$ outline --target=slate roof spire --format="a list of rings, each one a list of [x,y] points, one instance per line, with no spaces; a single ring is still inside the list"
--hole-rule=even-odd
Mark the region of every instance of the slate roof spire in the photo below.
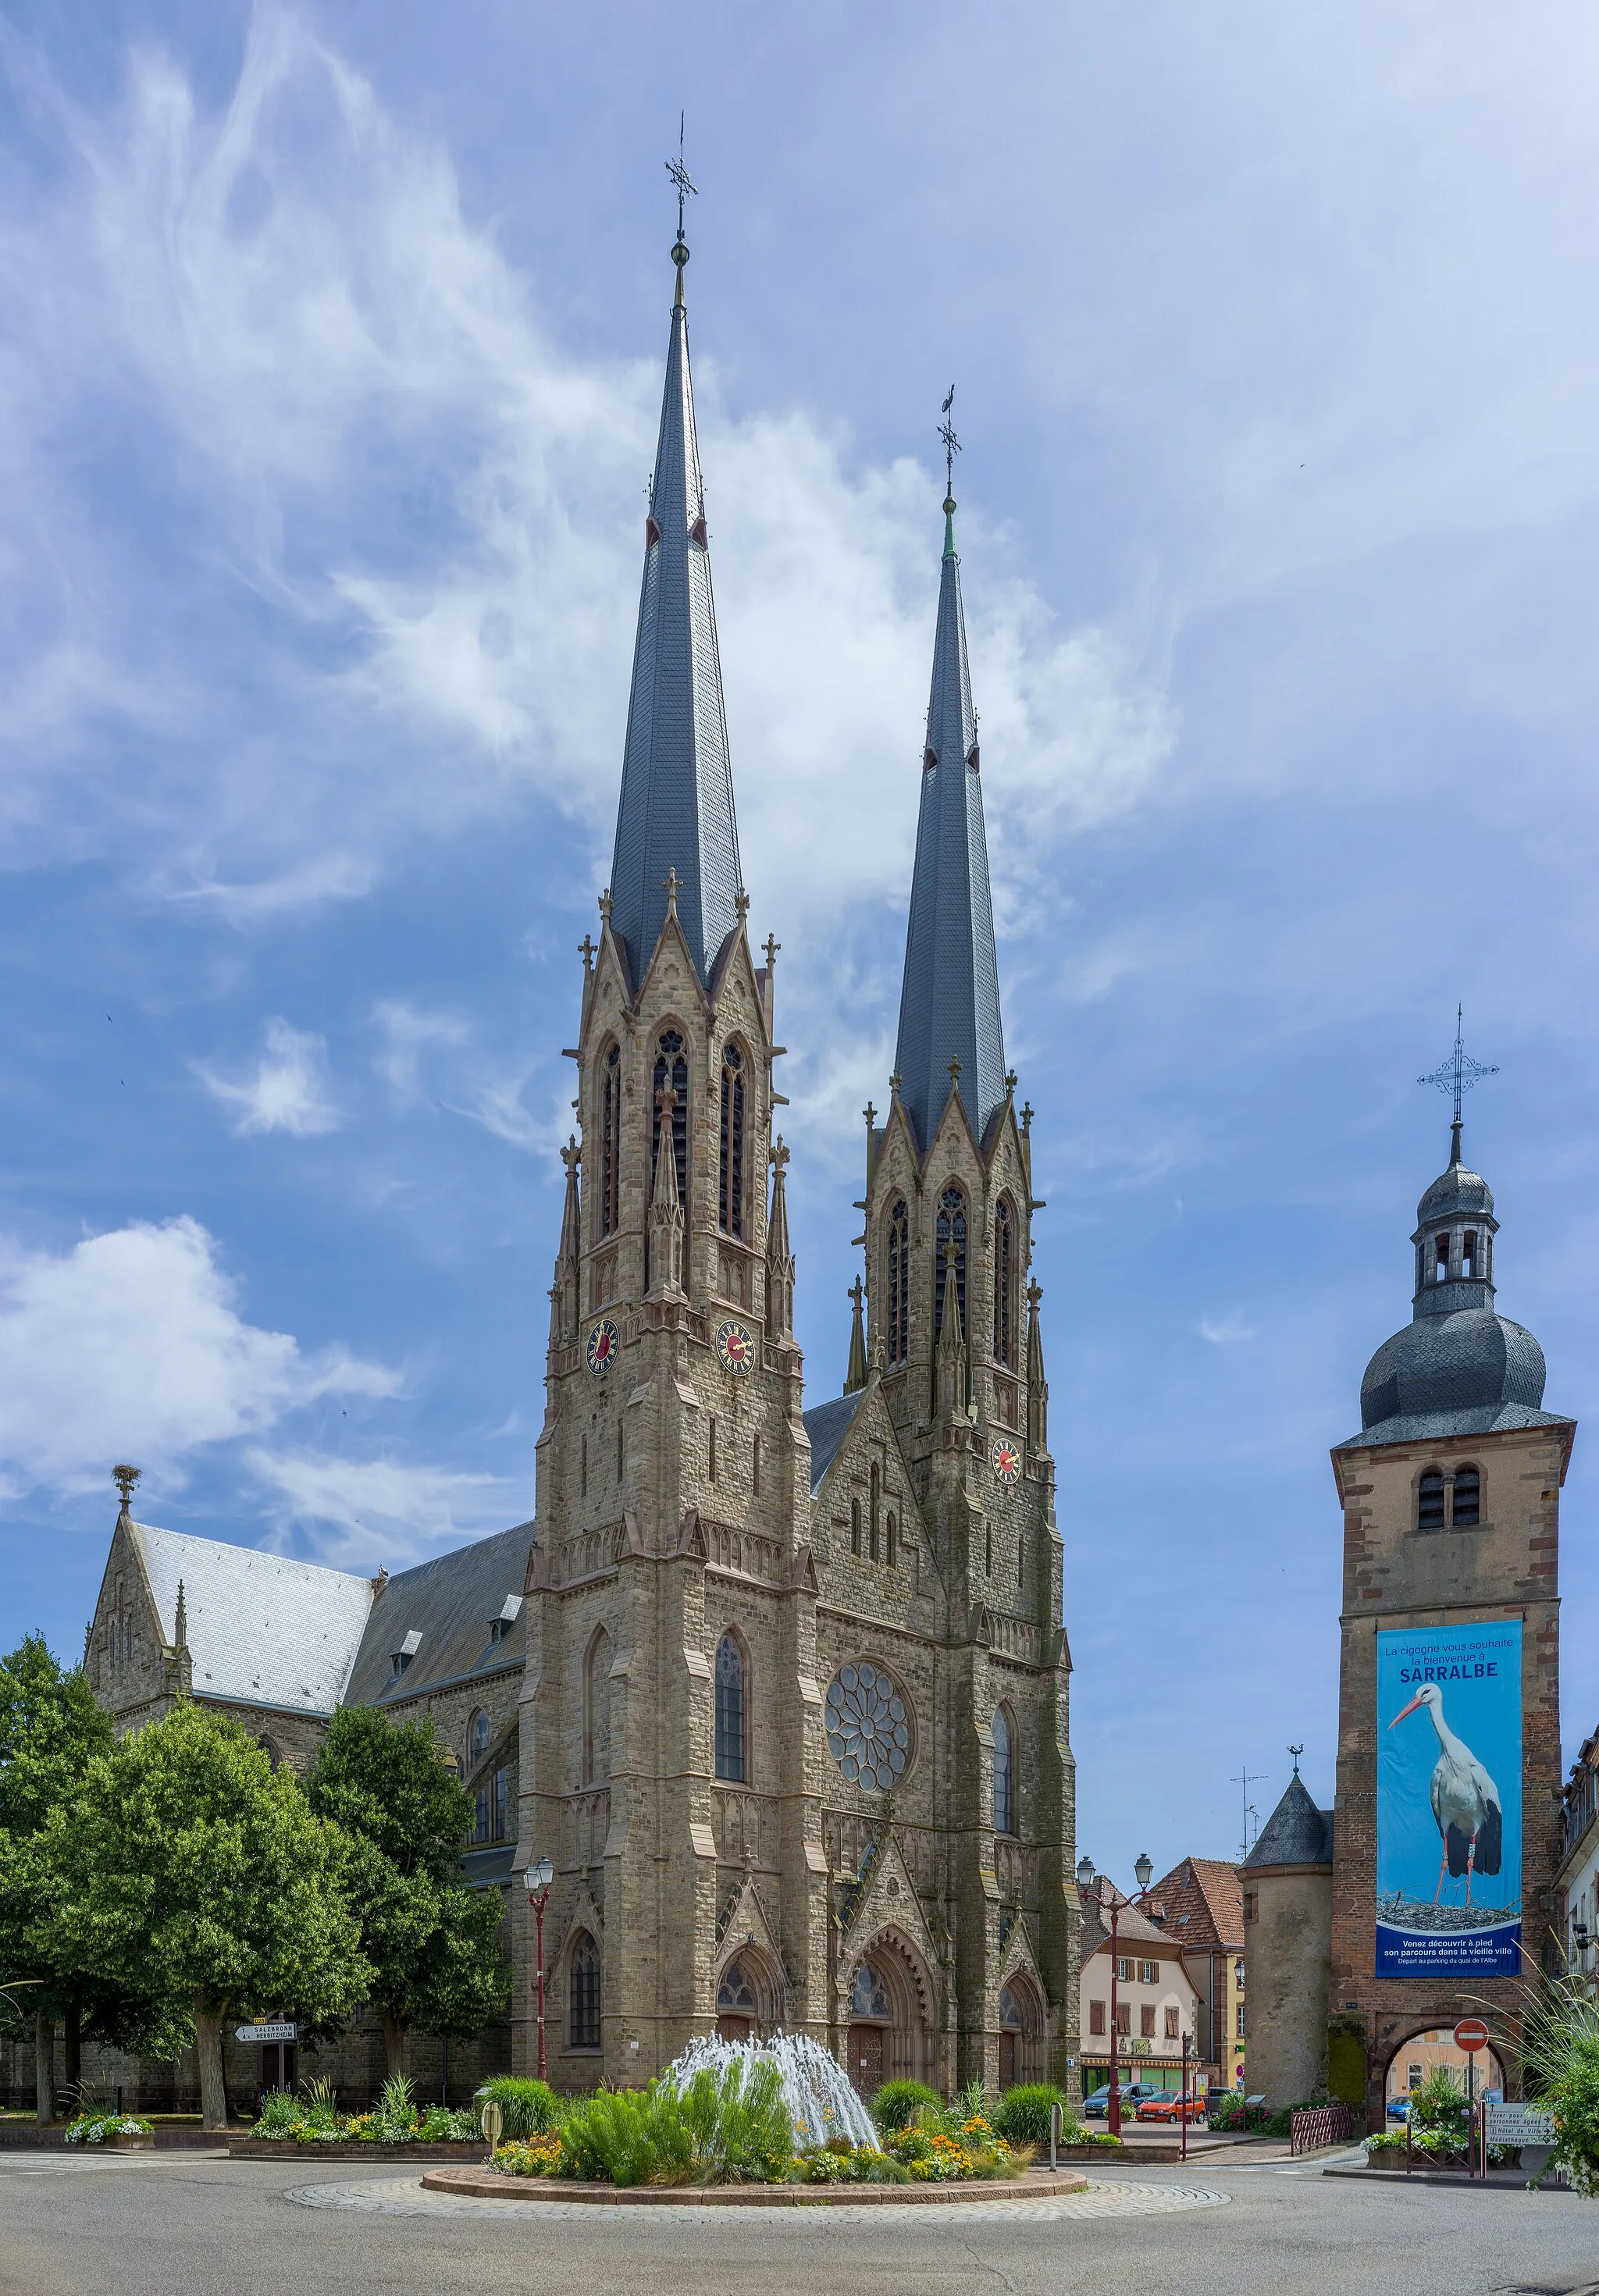
[[[708,983],[718,953],[735,924],[742,881],[692,390],[683,278],[689,254],[680,226],[672,255],[677,275],[659,437],[646,526],[646,547],[611,888],[612,931],[625,943],[635,988],[648,964],[668,912],[664,879],[676,869],[677,915],[701,979]]]
[[[943,504],[946,528],[896,1062],[902,1102],[914,1120],[922,1150],[929,1146],[953,1090],[959,1088],[979,1141],[1007,1093],[975,713],[972,706],[951,493]]]

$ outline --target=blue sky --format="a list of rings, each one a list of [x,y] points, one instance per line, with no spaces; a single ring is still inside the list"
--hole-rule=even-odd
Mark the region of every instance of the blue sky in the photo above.
[[[939,400],[957,382],[960,521],[1011,1054],[1037,1111],[1037,1243],[1067,1570],[1081,1841],[1104,1869],[1237,1849],[1243,1767],[1263,1820],[1301,1740],[1311,1790],[1332,1793],[1341,1533],[1326,1449],[1357,1427],[1363,1364],[1408,1312],[1413,1207],[1447,1152],[1446,1107],[1413,1080],[1445,1055],[1462,998],[1470,1048],[1501,1070],[1472,1099],[1466,1144],[1497,1193],[1499,1305],[1543,1341],[1551,1408],[1594,1412],[1595,682],[1595,20],[1577,4],[1076,5],[424,7],[405,0],[288,9],[23,0],[0,20],[0,1637],[36,1625],[78,1650],[114,1513],[111,1462],[142,1463],[145,1519],[390,1570],[528,1513],[583,936],[607,867],[670,276],[664,158],[689,110],[692,331],[744,866],[757,937],[777,932],[801,1334],[812,1401],[841,1382],[864,1102],[886,1097],[936,592]],[[1565,1733],[1572,1745],[1599,1721],[1591,1440],[1582,1433],[1565,1499]]]

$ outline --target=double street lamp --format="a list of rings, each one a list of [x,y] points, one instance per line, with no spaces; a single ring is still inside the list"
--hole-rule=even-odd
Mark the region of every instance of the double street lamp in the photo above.
[[[545,1977],[543,1923],[545,1911],[554,1877],[554,1868],[548,1855],[541,1855],[536,1864],[530,1862],[525,1870],[524,1880],[529,1904],[536,1916],[537,1940],[537,2076],[542,2081],[546,2076]]]
[[[1119,1903],[1111,1883],[1111,1982],[1107,2123],[1109,2134],[1119,2138],[1122,2130],[1119,2071]],[[1142,1898],[1146,1898],[1154,1868],[1146,1853],[1140,1855],[1134,1867]],[[1079,1890],[1085,1892],[1092,1888],[1097,1876],[1092,1859],[1085,1853],[1076,1868]]]

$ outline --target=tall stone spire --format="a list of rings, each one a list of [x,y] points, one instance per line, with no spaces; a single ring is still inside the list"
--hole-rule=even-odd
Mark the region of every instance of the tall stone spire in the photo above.
[[[951,494],[945,498],[946,531],[896,1062],[900,1095],[926,1151],[956,1085],[950,1065],[958,1060],[959,1086],[979,1141],[1005,1097],[1005,1071],[975,715],[972,697]]]
[[[678,878],[677,914],[701,980],[708,980],[718,953],[736,922],[741,875],[701,474],[697,449],[683,282],[689,254],[680,229],[673,252],[676,282],[659,437],[646,525],[646,548],[611,887],[612,930],[625,943],[635,988],[649,962],[668,912],[663,882],[673,868]]]

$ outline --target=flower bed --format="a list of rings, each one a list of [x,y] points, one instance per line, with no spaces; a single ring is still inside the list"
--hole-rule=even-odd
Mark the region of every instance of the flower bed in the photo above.
[[[410,2080],[396,2076],[386,2082],[377,2105],[362,2114],[344,2115],[338,2112],[336,2095],[325,2082],[312,2082],[301,2095],[279,2090],[266,2095],[248,2144],[391,2147],[421,2144],[434,2148],[448,2145],[458,2150],[439,2153],[440,2158],[459,2157],[459,2148],[474,2151],[483,2144],[478,2112],[434,2104],[420,2107],[414,2103]]]
[[[150,2120],[113,2112],[107,2114],[82,2114],[69,2124],[65,2131],[66,2144],[108,2146],[112,2149],[153,2149],[154,2131]]]

